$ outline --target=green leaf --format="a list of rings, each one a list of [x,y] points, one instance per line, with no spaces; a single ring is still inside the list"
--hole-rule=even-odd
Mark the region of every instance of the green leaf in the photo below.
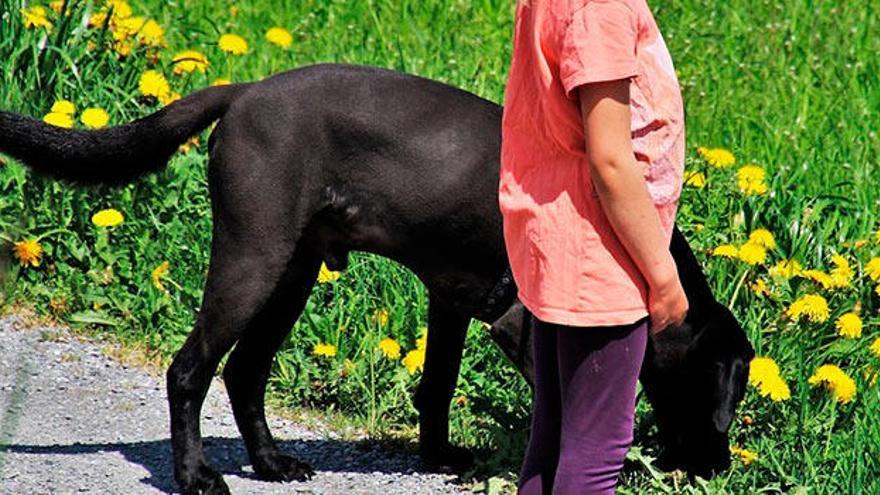
[[[120,325],[119,321],[115,319],[94,311],[90,311],[86,311],[78,312],[71,315],[67,318],[70,322],[86,324],[92,324],[112,326],[115,327]]]

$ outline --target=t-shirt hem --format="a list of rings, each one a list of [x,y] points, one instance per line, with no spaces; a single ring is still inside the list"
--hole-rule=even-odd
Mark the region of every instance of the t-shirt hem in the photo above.
[[[528,310],[538,319],[550,323],[571,326],[589,327],[596,326],[615,326],[635,323],[649,314],[644,307],[610,311],[580,311],[557,308],[540,307],[529,300],[521,294],[518,294],[519,299]]]

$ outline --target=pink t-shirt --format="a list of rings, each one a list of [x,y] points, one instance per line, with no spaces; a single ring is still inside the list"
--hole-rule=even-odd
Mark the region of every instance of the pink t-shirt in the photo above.
[[[499,203],[503,216],[505,243],[521,301],[536,317],[549,322],[578,326],[617,325],[631,323],[647,315],[647,284],[610,225],[593,187],[586,158],[584,134],[576,88],[586,83],[631,78],[631,134],[635,158],[644,168],[644,177],[668,241],[671,237],[684,168],[684,114],[681,93],[670,55],[645,0],[521,0],[517,6],[513,54],[504,105]]]

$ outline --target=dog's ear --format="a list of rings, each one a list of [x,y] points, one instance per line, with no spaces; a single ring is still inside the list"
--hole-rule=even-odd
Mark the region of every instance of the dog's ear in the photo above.
[[[731,425],[737,406],[744,396],[748,369],[748,362],[744,362],[740,357],[736,357],[729,363],[719,363],[714,379],[717,381],[715,389],[716,393],[712,420],[716,430],[720,433],[726,433]]]
[[[713,422],[718,432],[726,432],[735,416],[736,407],[744,397],[746,388],[750,363],[755,354],[754,350],[747,337],[745,331],[728,308],[718,303],[715,311],[718,316],[719,327],[706,337],[712,341],[710,345],[713,349],[714,361],[716,368],[716,394],[713,415]]]

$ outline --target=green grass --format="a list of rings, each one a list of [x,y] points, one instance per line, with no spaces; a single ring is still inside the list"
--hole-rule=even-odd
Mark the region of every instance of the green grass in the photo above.
[[[880,493],[880,391],[866,383],[862,371],[880,365],[867,348],[880,334],[877,295],[863,268],[880,249],[872,234],[878,229],[880,85],[880,19],[877,2],[753,1],[755,0],[650,2],[679,72],[686,105],[689,169],[704,171],[709,183],[702,189],[687,187],[681,199],[678,221],[699,256],[719,300],[730,303],[760,354],[775,358],[791,390],[791,399],[776,404],[750,388],[739,417],[731,432],[736,443],[758,453],[759,459],[747,467],[740,462],[711,482],[681,480],[651,468],[656,446],[646,404],[639,405],[637,442],[620,493]],[[165,28],[168,47],[153,68],[140,48],[123,61],[113,53],[110,33],[78,27],[91,4],[75,1],[69,21],[57,20],[51,34],[23,28],[19,0],[0,0],[0,107],[42,117],[59,97],[74,101],[78,110],[100,105],[116,124],[154,111],[159,106],[140,97],[136,82],[146,67],[164,71],[175,90],[185,94],[223,76],[238,81],[259,79],[278,71],[317,62],[338,61],[390,67],[445,81],[501,102],[510,52],[514,1],[306,0],[285,5],[262,0],[242,4],[237,15],[230,15],[227,3],[207,0],[133,2],[134,13],[155,19]],[[5,304],[28,304],[74,325],[112,333],[123,341],[144,344],[168,356],[179,348],[198,310],[208,257],[210,224],[203,135],[198,149],[175,157],[167,170],[128,187],[79,189],[33,177],[13,163],[0,169],[0,226],[6,254],[16,240],[38,237],[46,251],[39,268],[11,266],[6,277]],[[319,285],[276,363],[271,381],[273,399],[294,408],[328,410],[380,438],[397,435],[412,439],[416,416],[409,398],[419,378],[375,349],[386,335],[400,341],[404,354],[413,349],[425,323],[425,290],[409,271],[377,256],[354,254],[351,267],[337,282]],[[529,405],[529,390],[488,339],[481,325],[473,324],[451,415],[455,440],[484,452],[471,479],[514,478],[524,447]],[[780,259],[795,258],[808,268],[831,269],[832,253],[844,254],[856,271],[850,288],[830,290],[804,279],[772,279],[765,274]],[[745,198],[736,188],[735,167],[721,170],[709,167],[697,157],[696,146],[723,146],[735,152],[738,166],[752,162],[766,169],[769,194]],[[710,248],[725,243],[741,244],[755,227],[771,230],[778,245],[759,266],[707,255]],[[837,364],[857,381],[858,393],[850,404],[837,404],[826,391],[809,386],[806,379],[823,363]],[[793,322],[782,315],[791,302],[805,293],[821,293],[829,302],[832,317],[824,323]],[[206,74],[173,77],[169,63],[175,52],[189,48],[201,49],[212,62]],[[865,326],[861,338],[843,341],[834,330],[834,318],[858,305]],[[229,58],[217,50],[216,39],[227,31],[246,37],[251,53]],[[125,222],[108,233],[90,224],[91,214],[109,206],[124,212]],[[273,25],[286,26],[295,36],[289,51],[268,45],[262,34]],[[171,262],[167,294],[151,286],[151,271],[163,261]],[[333,358],[313,357],[312,346],[320,341],[338,346]],[[768,281],[771,297],[756,295],[748,286],[760,277]],[[384,327],[371,316],[383,307],[390,317]]]

